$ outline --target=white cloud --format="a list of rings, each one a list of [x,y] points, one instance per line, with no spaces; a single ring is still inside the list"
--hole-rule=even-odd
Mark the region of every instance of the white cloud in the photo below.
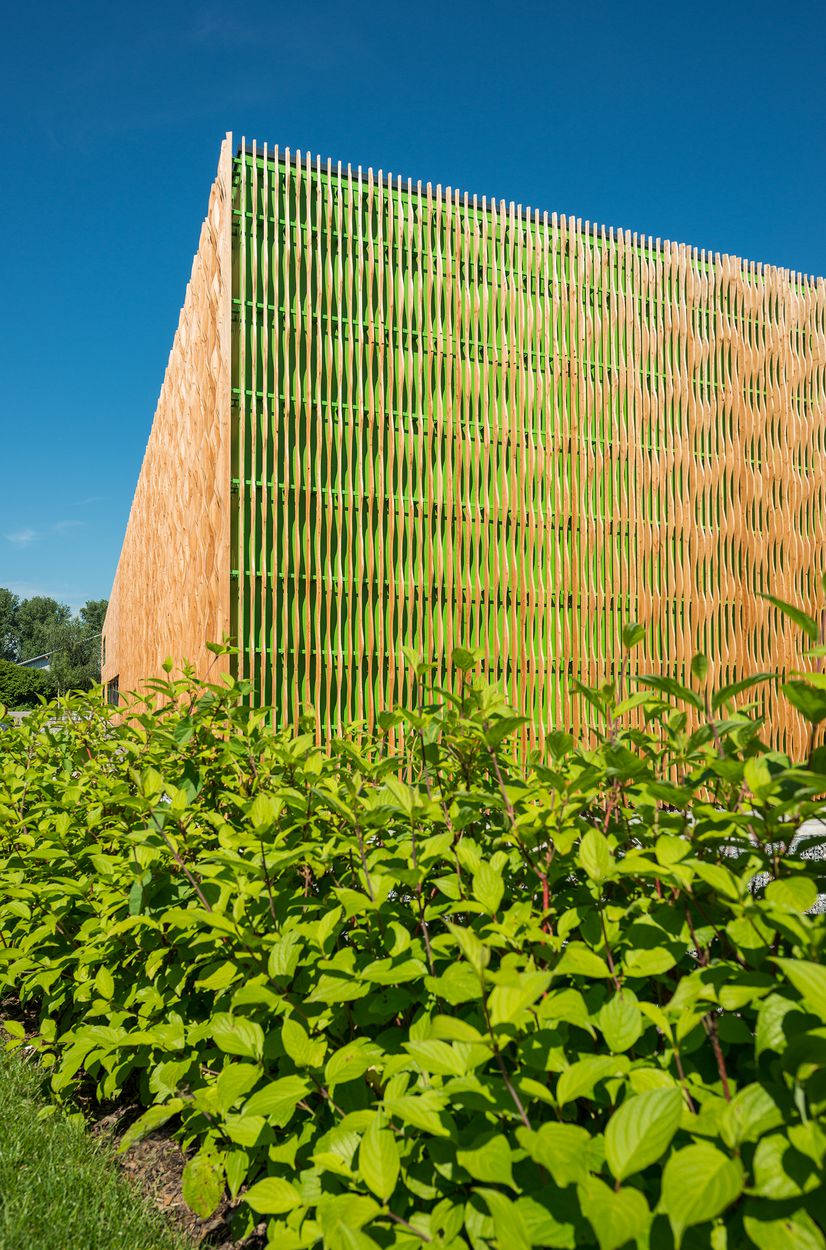
[[[4,534],[7,541],[18,547],[25,547],[37,540],[39,536],[38,532],[30,528],[24,528],[20,530]]]
[[[83,526],[85,523],[80,520],[67,519],[65,520],[61,520],[53,524],[51,528],[56,531],[62,531]]]

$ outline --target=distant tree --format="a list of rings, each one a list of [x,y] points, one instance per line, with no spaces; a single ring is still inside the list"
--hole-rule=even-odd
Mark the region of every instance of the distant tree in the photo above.
[[[77,616],[69,620],[63,628],[61,645],[52,659],[51,668],[60,690],[77,689],[88,689],[100,680],[100,636],[107,606],[107,600],[87,601]]]
[[[92,634],[101,634],[108,605],[108,599],[88,600],[80,610],[79,617],[85,628]]]
[[[53,675],[49,672],[22,667],[12,662],[0,659],[0,704],[11,710],[37,706],[40,696],[50,699],[56,694],[56,684]]]
[[[61,692],[71,689],[87,689],[100,680],[100,636],[108,603],[104,600],[88,600],[74,617],[69,606],[47,596],[36,596],[22,600],[7,589],[0,588],[0,659],[19,661],[50,653],[50,674],[49,689]]]
[[[12,661],[16,660],[18,652],[18,637],[17,616],[20,602],[18,596],[6,588],[0,588],[0,659]]]
[[[48,596],[35,596],[21,601],[17,613],[17,629],[19,649],[19,659],[26,660],[53,650],[61,646],[64,640],[66,628],[72,616],[70,607]]]

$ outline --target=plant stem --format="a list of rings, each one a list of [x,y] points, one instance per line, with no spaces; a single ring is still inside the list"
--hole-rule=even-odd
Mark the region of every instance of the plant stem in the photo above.
[[[517,1092],[511,1080],[492,1027],[484,993],[484,982],[480,977],[482,992],[481,1002],[487,1030],[491,1043],[496,1061],[503,1079],[504,1083],[524,1125],[530,1130],[532,1126]]]
[[[718,1035],[716,1015],[709,1013],[704,1019],[704,1026],[711,1042],[726,1102],[731,1102],[731,1096],[725,1061]]]
[[[399,1216],[388,1208],[382,1213],[386,1216],[403,1227],[426,1243],[430,1243],[432,1238],[422,1230],[417,1228],[402,1217]]]

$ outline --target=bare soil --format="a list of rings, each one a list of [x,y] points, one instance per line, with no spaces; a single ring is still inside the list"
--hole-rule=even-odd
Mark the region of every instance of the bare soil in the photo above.
[[[129,1179],[161,1212],[168,1222],[196,1246],[218,1250],[262,1250],[266,1245],[265,1225],[261,1224],[250,1237],[239,1240],[232,1239],[230,1223],[233,1214],[239,1204],[226,1199],[209,1219],[203,1220],[189,1209],[182,1196],[182,1176],[186,1158],[178,1143],[170,1136],[158,1131],[139,1141],[123,1154],[113,1154],[118,1166]],[[119,1139],[131,1123],[144,1109],[133,1104],[105,1110],[90,1126],[92,1133],[116,1150]]]

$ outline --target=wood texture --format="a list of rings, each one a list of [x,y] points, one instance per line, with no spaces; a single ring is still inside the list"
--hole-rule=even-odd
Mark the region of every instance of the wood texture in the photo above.
[[[715,683],[800,662],[800,634],[760,597],[766,591],[816,610],[826,555],[826,290],[825,281],[399,178],[313,159],[306,153],[243,147],[232,162],[232,337],[219,333],[229,263],[216,258],[230,235],[226,213],[229,156],[224,154],[129,527],[107,631],[118,639],[122,689],[171,654],[202,662],[204,638],[219,636],[229,615],[240,648],[238,671],[252,683],[254,698],[293,720],[305,705],[316,710],[320,733],[413,698],[405,643],[435,663],[435,683],[445,681],[451,650],[459,644],[482,646],[486,670],[530,721],[525,744],[534,744],[551,727],[584,728],[569,679],[599,682],[617,674],[622,624],[636,618],[649,628],[634,667],[684,678],[695,650],[709,654]],[[799,719],[769,694],[764,705],[775,740],[799,751],[805,737]],[[205,365],[203,342],[217,346]]]
[[[826,566],[826,291],[823,281],[484,199],[312,159],[306,153],[242,148],[235,162],[234,201],[237,229],[240,446],[252,449],[236,473],[243,517],[237,557],[241,671],[254,682],[255,697],[290,718],[310,704],[328,729],[413,697],[401,646],[409,643],[434,662],[436,683],[445,679],[450,650],[461,642],[484,647],[486,669],[530,720],[529,743],[554,724],[583,728],[569,694],[570,676],[595,683],[617,673],[621,624],[635,618],[649,626],[648,642],[633,656],[638,669],[684,676],[696,649],[714,658],[713,681],[798,663],[801,637],[759,597],[764,590],[814,608],[820,571]],[[775,737],[800,748],[802,726],[768,699]]]
[[[187,659],[202,675],[211,670],[212,677],[228,664],[224,657],[216,661],[204,644],[230,633],[230,474],[231,446],[230,381],[231,347],[231,209],[232,141],[227,135],[213,187],[138,482],[105,622],[103,681],[118,677],[120,692],[138,690],[144,678],[160,675],[165,658],[172,658],[177,669]]]

